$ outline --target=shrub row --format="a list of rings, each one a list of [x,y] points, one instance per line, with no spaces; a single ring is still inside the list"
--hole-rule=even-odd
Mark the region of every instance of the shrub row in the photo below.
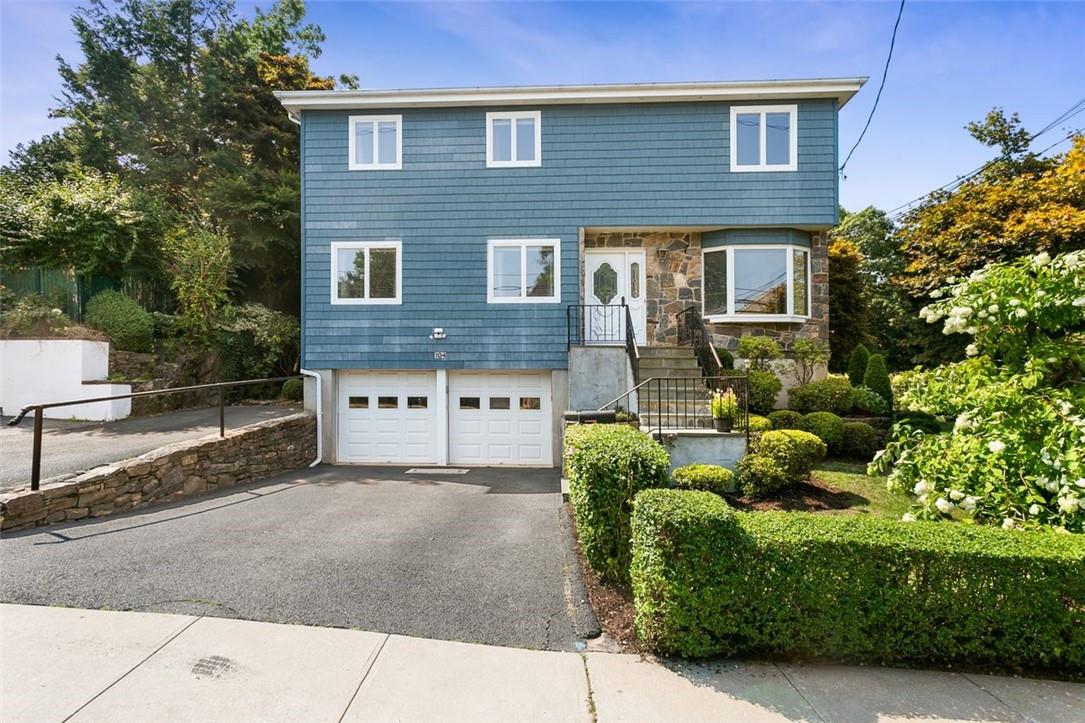
[[[565,431],[565,469],[569,484],[569,493],[582,552],[590,565],[605,581],[627,582],[630,560],[630,523],[633,499],[637,492],[646,488],[669,486],[669,455],[661,445],[649,436],[627,425],[596,424],[571,426]]]
[[[942,523],[902,522],[854,516],[822,516],[800,513],[737,513],[715,494],[677,490],[648,490],[637,495],[632,525],[632,577],[637,635],[656,652],[689,656],[728,655],[762,655],[905,664],[1019,665],[1085,675],[1085,537],[1044,533],[1017,532]]]

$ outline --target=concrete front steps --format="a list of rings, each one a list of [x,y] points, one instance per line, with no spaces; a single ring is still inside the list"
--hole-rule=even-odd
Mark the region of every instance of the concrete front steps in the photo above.
[[[701,379],[702,373],[692,347],[666,346],[651,346],[638,348],[640,357],[638,383],[653,378],[664,380],[660,386],[650,382],[639,390],[638,401],[642,424],[649,424],[654,427],[661,419],[664,428],[711,428],[710,409],[711,394]]]

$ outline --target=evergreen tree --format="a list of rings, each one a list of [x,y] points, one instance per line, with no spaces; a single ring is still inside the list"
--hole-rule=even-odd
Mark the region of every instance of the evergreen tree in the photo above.
[[[847,374],[853,387],[862,386],[870,357],[869,351],[864,344],[858,344],[852,352],[847,367]]]
[[[881,395],[888,403],[892,410],[893,402],[893,397],[889,374],[884,357],[880,354],[874,354],[869,359],[863,379],[863,385]]]

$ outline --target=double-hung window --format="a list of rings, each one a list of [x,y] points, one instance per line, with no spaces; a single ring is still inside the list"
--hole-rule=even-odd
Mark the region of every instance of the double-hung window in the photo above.
[[[541,167],[541,111],[510,111],[508,112],[487,112],[486,117],[486,167]]]
[[[488,279],[487,302],[492,303],[555,303],[560,301],[560,241],[556,239],[529,239],[525,240],[490,240],[488,251]]]
[[[732,172],[782,171],[797,171],[797,105],[770,105],[766,106],[732,106],[730,110],[730,167]]]
[[[331,304],[401,304],[402,274],[401,243],[397,241],[374,241],[370,242],[337,242],[331,244]]]
[[[349,170],[400,170],[402,166],[402,115],[383,115],[381,116],[349,116],[348,164]]]
[[[794,245],[735,245],[704,250],[703,269],[703,315],[710,321],[756,321],[803,322],[810,314],[810,256],[808,248]]]

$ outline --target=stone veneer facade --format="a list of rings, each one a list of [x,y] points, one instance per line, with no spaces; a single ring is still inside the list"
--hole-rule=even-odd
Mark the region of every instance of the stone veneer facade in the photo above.
[[[225,437],[214,436],[168,445],[141,456],[81,473],[59,476],[43,481],[38,491],[22,490],[0,495],[0,530],[6,532],[58,522],[105,516],[154,504],[168,502],[213,490],[226,488],[308,465],[316,455],[316,418],[308,413],[299,413],[227,431]]]
[[[646,252],[646,297],[648,345],[673,345],[677,343],[676,314],[693,304],[700,305],[702,297],[702,261],[701,233],[685,231],[650,231],[638,232],[586,232],[584,239],[584,249],[612,248],[616,249],[643,248]],[[793,341],[803,338],[818,339],[828,343],[829,314],[827,245],[825,232],[811,232],[811,317],[804,323],[712,323],[707,324],[717,346],[734,351],[741,335],[763,335],[776,339],[786,350]]]

